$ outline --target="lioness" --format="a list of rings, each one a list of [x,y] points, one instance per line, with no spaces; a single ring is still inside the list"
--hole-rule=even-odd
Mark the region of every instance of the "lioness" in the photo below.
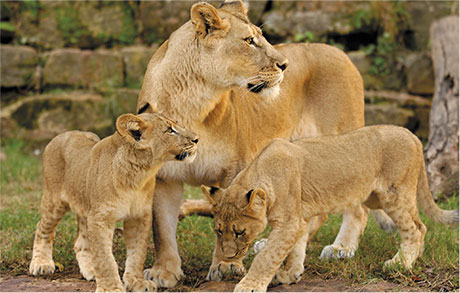
[[[338,49],[324,44],[286,44],[271,46],[263,36],[261,30],[249,22],[245,7],[241,1],[225,2],[219,9],[203,2],[194,4],[191,9],[191,20],[172,33],[170,37],[155,53],[148,66],[138,101],[138,111],[149,111],[149,104],[156,110],[174,119],[198,134],[201,138],[196,160],[192,164],[166,163],[158,172],[153,209],[154,218],[153,227],[157,259],[153,268],[145,271],[146,278],[158,280],[158,284],[163,287],[174,287],[182,274],[180,257],[177,251],[176,228],[183,196],[183,182],[198,186],[202,184],[226,187],[239,172],[252,161],[259,151],[275,137],[291,139],[343,133],[364,126],[364,112],[363,81],[358,71],[346,55]],[[334,244],[325,248],[324,257],[352,256],[358,245],[359,237],[365,226],[368,214],[367,209],[357,206],[344,213],[344,223]],[[213,260],[213,268],[219,267],[220,260],[216,255]]]
[[[419,217],[416,198],[425,213],[437,222],[451,224],[458,223],[459,211],[443,211],[434,203],[427,181],[422,145],[416,136],[401,127],[383,125],[363,128],[343,135],[298,140],[293,142],[280,139],[273,140],[257,157],[253,162],[238,175],[227,189],[201,187],[204,193],[212,204],[217,238],[217,249],[223,258],[231,262],[243,258],[256,235],[263,231],[268,222],[272,229],[266,245],[253,261],[248,273],[235,287],[235,291],[265,291],[276,272],[275,281],[289,283],[298,281],[303,271],[309,219],[314,216],[340,212],[354,206],[365,205],[372,209],[383,209],[395,222],[401,237],[401,248],[393,258],[385,262],[385,267],[398,263],[408,269],[422,252],[426,229]],[[285,266],[279,268],[285,258]]]
[[[33,254],[29,270],[32,275],[49,274],[54,273],[55,265],[52,258],[52,242],[55,235],[55,229],[63,215],[70,209],[77,213],[78,225],[78,234],[74,248],[81,273],[86,280],[96,279],[97,291],[125,291],[125,289],[136,291],[155,290],[156,286],[154,282],[144,280],[142,271],[145,260],[151,222],[151,209],[156,173],[163,163],[170,160],[183,161],[192,161],[195,156],[198,139],[196,135],[180,127],[175,123],[159,114],[123,114],[116,121],[117,132],[101,141],[94,133],[74,131],[66,132],[55,137],[47,146],[43,154],[43,166],[44,190],[41,205],[41,218],[37,225],[33,249]],[[119,277],[117,264],[112,254],[112,240],[116,222],[120,220],[124,220],[124,235],[127,252],[125,271],[123,277],[124,287]]]

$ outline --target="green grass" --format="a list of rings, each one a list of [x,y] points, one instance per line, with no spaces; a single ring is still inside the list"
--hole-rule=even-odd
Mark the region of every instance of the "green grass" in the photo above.
[[[384,261],[391,258],[396,253],[399,243],[398,233],[389,234],[379,229],[371,216],[354,258],[350,260],[320,260],[319,256],[323,247],[332,243],[340,228],[341,216],[332,215],[309,243],[305,265],[305,278],[312,275],[325,279],[339,279],[352,285],[356,285],[379,282],[383,280],[406,286],[436,291],[458,291],[459,285],[459,234],[458,227],[453,228],[435,223],[422,214],[422,219],[428,230],[425,240],[425,250],[423,256],[417,260],[412,272],[397,271],[384,272],[382,268]],[[31,256],[34,231],[40,217],[39,210],[42,187],[41,157],[34,155],[34,148],[21,141],[15,140],[1,141],[2,151],[6,154],[7,160],[1,162],[0,187],[0,271],[1,275],[13,275],[26,274]],[[215,241],[212,219],[198,216],[190,216],[180,222],[177,235],[179,250],[183,263],[182,268],[186,276],[174,290],[186,291],[197,287],[203,282],[212,259],[213,248]],[[78,267],[73,250],[74,238],[76,234],[76,216],[69,212],[62,220],[57,229],[54,247],[54,261],[63,266],[63,275],[70,273],[78,273]],[[121,227],[115,231],[114,252],[122,272],[126,254],[121,235]],[[458,195],[447,199],[443,199],[439,205],[445,209],[458,209],[459,202]],[[199,189],[186,186],[185,198],[201,198],[201,193]],[[153,241],[151,241],[145,267],[151,267],[155,259]],[[248,269],[254,256],[251,252],[244,263]],[[269,235],[267,230],[260,237]]]

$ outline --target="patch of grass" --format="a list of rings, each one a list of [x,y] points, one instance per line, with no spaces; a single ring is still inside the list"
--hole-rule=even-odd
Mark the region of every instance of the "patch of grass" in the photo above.
[[[383,272],[383,263],[395,254],[399,246],[399,237],[397,232],[388,234],[380,229],[371,217],[361,239],[360,245],[353,259],[341,260],[323,260],[319,259],[322,248],[333,242],[340,228],[341,216],[332,215],[308,244],[304,278],[311,275],[326,279],[339,279],[353,285],[372,283],[386,281],[417,289],[439,291],[454,291],[459,289],[459,234],[458,227],[453,228],[435,223],[422,214],[422,220],[428,228],[425,240],[425,252],[416,262],[412,272],[403,271]],[[40,156],[34,155],[34,148],[19,140],[2,141],[2,150],[8,158],[1,163],[0,192],[1,205],[0,214],[0,271],[2,275],[10,275],[27,274],[32,252],[33,238],[36,225],[40,217],[39,210],[42,187],[41,162]],[[185,277],[173,291],[190,291],[203,283],[211,262],[215,240],[212,219],[198,216],[190,216],[179,222],[177,240]],[[69,211],[58,225],[54,247],[54,261],[63,265],[63,275],[79,272],[73,248],[77,228],[75,215]],[[113,250],[121,271],[123,271],[126,253],[122,238],[122,225],[119,223],[115,232]],[[443,198],[439,204],[443,209],[457,209],[459,204],[459,199],[456,195],[449,198]],[[201,190],[186,185],[184,194],[186,198],[202,198]],[[153,239],[149,244],[145,268],[151,267],[155,259]],[[250,267],[254,255],[252,251],[244,261],[246,268]],[[267,237],[269,228],[257,238]]]

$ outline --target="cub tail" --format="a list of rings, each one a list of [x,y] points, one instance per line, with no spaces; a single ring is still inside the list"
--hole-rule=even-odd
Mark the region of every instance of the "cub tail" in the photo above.
[[[422,156],[422,165],[420,171],[417,189],[418,196],[418,200],[421,207],[425,214],[427,214],[430,218],[436,222],[444,224],[455,225],[459,225],[459,210],[444,210],[438,207],[434,201],[430,190],[426,173],[425,162]]]

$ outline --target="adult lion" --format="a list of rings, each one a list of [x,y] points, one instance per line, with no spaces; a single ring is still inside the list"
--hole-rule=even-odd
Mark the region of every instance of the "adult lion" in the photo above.
[[[207,3],[202,2],[194,4],[191,9],[191,20],[180,27],[155,53],[148,66],[138,101],[138,111],[153,109],[177,120],[186,127],[198,134],[201,139],[197,157],[193,163],[187,165],[171,162],[164,165],[158,174],[153,207],[153,225],[156,254],[157,258],[153,268],[145,271],[145,278],[156,280],[160,287],[174,287],[182,275],[181,264],[176,241],[176,229],[180,207],[183,200],[183,184],[228,186],[237,173],[244,168],[271,139],[277,137],[290,139],[348,132],[364,125],[364,111],[363,84],[361,76],[346,54],[331,46],[320,44],[287,44],[271,46],[262,35],[261,30],[249,22],[244,4],[240,0],[224,4],[218,9]],[[358,245],[359,237],[367,221],[368,211],[359,207],[344,214],[344,221],[339,234],[333,245],[325,248],[329,252],[336,252],[338,256],[351,256]]]

